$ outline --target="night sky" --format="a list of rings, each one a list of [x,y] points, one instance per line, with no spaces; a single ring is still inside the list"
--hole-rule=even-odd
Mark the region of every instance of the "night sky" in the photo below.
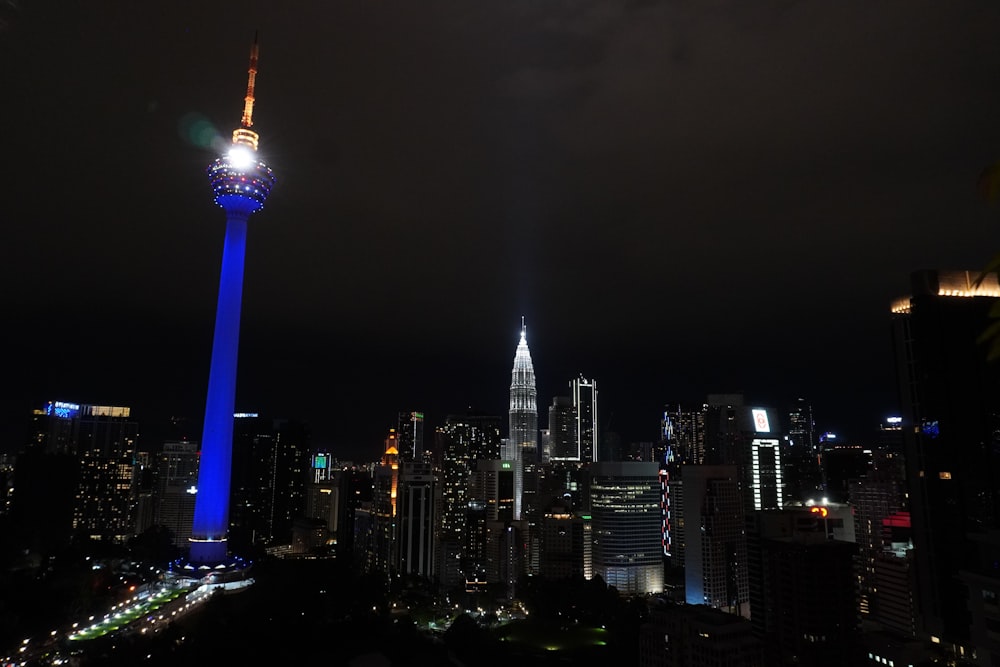
[[[512,359],[523,314],[538,379],[541,426],[552,397],[579,373],[598,378],[604,419],[627,440],[653,440],[664,402],[700,402],[708,392],[739,392],[779,408],[800,395],[812,401],[819,426],[863,438],[897,405],[887,310],[917,268],[982,268],[1000,247],[1000,212],[977,195],[979,173],[1000,159],[1000,3],[990,0],[944,2],[739,0],[655,2],[469,0],[204,3],[7,1],[0,6],[0,188],[3,194],[0,293],[4,333],[0,449],[20,449],[30,409],[50,399],[130,406],[151,440],[170,414],[190,417],[189,437],[200,438],[225,218],[212,201],[204,169],[216,155],[212,127],[226,140],[240,119],[250,43],[260,29],[260,56],[254,129],[261,133],[261,155],[280,179],[265,208],[249,224],[237,409],[303,418],[336,455],[374,457],[397,409],[424,409],[432,425],[467,406],[505,416]]]

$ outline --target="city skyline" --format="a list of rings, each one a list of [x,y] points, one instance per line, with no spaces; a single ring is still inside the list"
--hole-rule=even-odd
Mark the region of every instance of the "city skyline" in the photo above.
[[[779,411],[801,395],[813,405],[818,423],[860,437],[897,408],[890,347],[889,303],[908,292],[911,270],[984,268],[997,247],[997,212],[975,195],[978,174],[1000,157],[998,9],[991,3],[915,8],[907,4],[747,8],[726,2],[703,8],[641,5],[544,8],[524,5],[466,7],[444,1],[430,8],[353,6],[289,11],[252,4],[236,19],[222,9],[175,3],[152,28],[128,5],[56,9],[30,3],[12,12],[0,30],[0,51],[19,66],[0,73],[13,102],[3,108],[9,259],[2,267],[2,307],[12,325],[11,369],[3,391],[3,450],[18,450],[31,410],[52,399],[131,406],[146,433],[171,415],[185,415],[197,440],[203,405],[222,227],[201,177],[202,165],[216,154],[210,138],[226,134],[241,82],[219,83],[242,66],[246,41],[257,27],[266,53],[261,156],[283,176],[265,210],[252,223],[236,407],[308,420],[318,447],[376,450],[399,409],[423,409],[434,424],[469,406],[503,416],[510,351],[521,315],[529,321],[541,407],[581,373],[601,383],[602,421],[628,439],[653,440],[664,403],[703,401],[707,393],[738,391]]]

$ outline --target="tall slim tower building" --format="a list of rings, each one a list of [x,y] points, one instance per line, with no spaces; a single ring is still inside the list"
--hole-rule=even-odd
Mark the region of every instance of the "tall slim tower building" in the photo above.
[[[480,518],[480,512],[473,513],[469,487],[470,480],[478,461],[499,459],[501,449],[501,418],[497,416],[473,415],[449,415],[444,426],[439,432],[439,449],[442,453],[441,513],[437,526],[437,555],[434,560],[438,578],[447,585],[454,585],[476,574],[467,567],[470,561],[474,563],[480,559],[474,554],[480,547],[473,524]]]
[[[404,411],[398,413],[397,429],[399,457],[401,462],[423,461],[426,454],[424,447],[424,413],[420,411]]]
[[[515,520],[521,519],[524,488],[525,466],[534,467],[537,461],[538,428],[537,419],[537,397],[533,365],[526,338],[526,330],[522,319],[520,340],[517,346],[514,358],[510,391],[509,426],[509,438],[502,458],[515,461]]]
[[[191,561],[201,563],[217,563],[226,560],[234,410],[240,319],[248,216],[261,209],[275,181],[272,170],[256,157],[259,136],[251,129],[258,56],[256,37],[250,53],[247,91],[241,125],[233,133],[233,144],[227,155],[216,160],[207,168],[216,203],[226,211],[227,220],[203,434],[198,488],[191,542]]]
[[[596,380],[589,380],[581,376],[570,381],[570,386],[574,410],[577,453],[578,460],[589,463],[598,462],[598,440],[599,436],[597,408],[597,391]]]
[[[549,423],[550,461],[579,461],[578,446],[578,440],[576,436],[576,421],[572,399],[573,398],[558,396],[553,398],[553,402],[549,409]]]

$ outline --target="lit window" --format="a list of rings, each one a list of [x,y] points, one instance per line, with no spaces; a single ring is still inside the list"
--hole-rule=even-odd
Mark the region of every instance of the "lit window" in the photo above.
[[[950,472],[939,472],[939,478],[943,480],[948,480],[952,479],[952,476]]]

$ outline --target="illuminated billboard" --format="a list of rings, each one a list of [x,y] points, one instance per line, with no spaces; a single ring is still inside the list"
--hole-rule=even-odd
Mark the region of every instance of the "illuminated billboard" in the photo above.
[[[757,408],[753,408],[751,411],[756,432],[761,433],[770,433],[770,429],[768,416],[766,410]]]
[[[46,414],[52,416],[59,418],[72,418],[76,416],[80,410],[80,405],[61,401],[47,402],[45,409]]]

